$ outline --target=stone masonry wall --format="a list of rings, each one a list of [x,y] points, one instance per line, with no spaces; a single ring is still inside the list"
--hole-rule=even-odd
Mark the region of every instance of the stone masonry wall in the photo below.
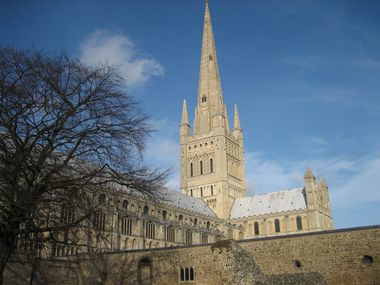
[[[211,245],[160,249],[130,251],[115,253],[94,253],[78,256],[77,258],[48,260],[41,266],[42,270],[38,275],[39,282],[33,284],[70,285],[78,284],[136,285],[140,284],[153,285],[189,284],[198,285],[219,285],[224,284],[249,285],[284,285],[361,284],[380,284],[380,226],[373,227],[332,231],[300,235],[276,237],[237,242],[232,240],[221,241]],[[190,282],[180,282],[180,267],[194,268],[195,280]],[[13,274],[10,285],[25,284],[25,279],[20,279],[21,274]],[[142,261],[149,261],[149,266],[142,266]],[[13,267],[13,273],[17,273]]]
[[[265,274],[277,274],[307,272],[317,272],[321,274],[325,277],[328,284],[380,284],[380,226],[362,228],[345,230],[339,230],[281,237],[264,238],[264,239],[244,241],[239,242],[240,246],[255,256],[257,265]]]

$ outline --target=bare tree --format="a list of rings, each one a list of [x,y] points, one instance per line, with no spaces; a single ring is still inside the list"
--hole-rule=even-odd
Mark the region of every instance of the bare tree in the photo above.
[[[114,68],[107,65],[90,68],[64,54],[54,55],[46,54],[36,51],[20,51],[9,48],[0,48],[0,285],[5,267],[17,248],[28,248],[35,256],[41,253],[46,240],[53,240],[56,233],[81,223],[92,215],[98,205],[91,194],[106,188],[117,189],[117,184],[140,191],[149,192],[161,186],[166,173],[149,169],[142,164],[142,153],[144,149],[144,142],[151,130],[135,101],[125,92],[122,79]],[[66,209],[76,209],[74,214]]]

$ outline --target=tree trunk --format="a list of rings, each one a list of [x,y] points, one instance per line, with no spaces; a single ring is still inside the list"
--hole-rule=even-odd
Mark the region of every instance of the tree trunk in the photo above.
[[[16,247],[15,239],[11,237],[1,237],[0,240],[0,285],[4,284],[3,283],[4,277],[4,271],[7,264]]]

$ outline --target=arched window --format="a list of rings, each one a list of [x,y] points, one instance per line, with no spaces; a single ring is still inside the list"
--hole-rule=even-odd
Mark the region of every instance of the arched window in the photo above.
[[[259,235],[260,233],[259,228],[259,224],[260,223],[256,222],[254,224],[254,233],[255,235]]]
[[[99,204],[105,204],[106,198],[105,194],[101,194],[99,197]]]
[[[194,280],[194,271],[192,267],[190,269],[190,276],[189,280]]]
[[[203,188],[201,186],[200,191],[200,196],[203,197]]]
[[[149,207],[146,205],[145,205],[143,210],[143,214],[147,215],[149,212]]]
[[[180,281],[194,281],[195,273],[194,275],[194,270],[191,266],[190,268],[187,267],[183,268],[184,267],[180,268]]]
[[[193,189],[190,190],[191,196],[193,196]]]
[[[202,100],[203,103],[207,101],[207,99],[205,95],[203,95]]]
[[[190,176],[193,177],[193,163],[190,163]]]
[[[71,207],[66,206],[62,206],[61,211],[61,217],[60,215],[61,221],[62,223],[67,224],[73,223],[75,218],[75,210]]]
[[[210,162],[210,172],[213,173],[213,160],[211,157]]]
[[[128,208],[128,201],[126,200],[124,200],[122,206],[125,210],[126,209]]]
[[[162,213],[162,217],[165,222],[167,219],[167,212],[165,209]]]
[[[275,232],[278,233],[281,231],[280,227],[280,223],[279,219],[275,219]]]
[[[210,222],[208,221],[206,226],[208,230],[209,228],[210,230]]]
[[[241,230],[239,233],[239,240],[242,240],[244,238],[244,234]]]
[[[182,222],[183,220],[183,216],[181,215],[179,215],[179,222]]]
[[[211,187],[211,195],[214,195],[213,190],[213,185],[211,185],[210,189]]]
[[[155,237],[155,224],[154,224],[151,222],[147,222],[146,225],[146,238],[154,239]]]
[[[99,211],[95,211],[94,215],[93,216],[93,224],[95,229],[98,230],[105,230],[105,214],[103,212]]]
[[[209,61],[212,61],[213,58],[212,55],[209,55]]]
[[[133,226],[132,220],[126,217],[122,218],[122,231],[121,229],[122,234],[124,234],[131,235],[132,233],[132,224]]]
[[[195,218],[194,221],[194,226],[196,226],[198,221],[197,222],[197,218]]]
[[[200,175],[203,175],[203,161],[200,161]]]
[[[167,232],[166,237],[167,241],[171,242],[175,242],[175,228],[173,226],[169,226],[168,228],[167,226]]]
[[[302,224],[302,218],[299,216],[296,217],[297,230],[302,230],[303,229]]]

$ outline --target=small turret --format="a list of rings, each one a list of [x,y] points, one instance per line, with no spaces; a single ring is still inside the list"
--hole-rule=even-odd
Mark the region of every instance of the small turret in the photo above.
[[[316,206],[316,184],[315,177],[311,169],[312,168],[307,168],[306,173],[305,171],[304,177],[306,193],[307,201],[307,205],[309,209],[314,209]]]
[[[309,166],[305,172],[304,177],[305,181],[315,181],[315,177],[313,173],[311,168]]]
[[[186,101],[184,98],[183,104],[182,117],[180,127],[180,140],[181,144],[186,142],[187,138],[190,134],[190,126],[188,121],[188,117]]]
[[[308,213],[309,228],[311,229],[318,230],[320,229],[320,225],[316,210],[318,207],[316,182],[315,177],[311,169],[312,168],[307,168],[304,175],[305,187],[305,192],[307,204],[307,208],[310,210],[313,210]]]
[[[243,139],[243,135],[240,123],[240,120],[238,112],[238,108],[236,104],[235,103],[234,114],[234,125],[233,136],[238,139],[241,140]]]

